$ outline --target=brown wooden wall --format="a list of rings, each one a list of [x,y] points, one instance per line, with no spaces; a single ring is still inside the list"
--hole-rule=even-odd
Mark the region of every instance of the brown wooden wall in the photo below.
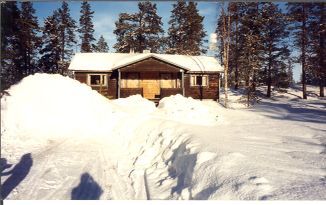
[[[142,61],[129,65],[125,67],[121,68],[121,72],[151,72],[155,71],[160,72],[169,72],[167,73],[176,72],[180,72],[180,68],[175,66],[171,64],[168,64],[162,61],[155,58],[149,58]]]
[[[107,74],[107,78],[108,82],[107,81],[107,86],[102,86],[101,88],[98,86],[91,86],[92,89],[97,91],[107,97],[111,99],[113,99],[117,98],[117,75],[116,73],[106,72],[108,73],[88,72],[75,72],[75,79],[82,83],[88,84],[87,83],[87,75],[90,74]]]
[[[216,100],[219,96],[219,73],[209,74],[204,75],[208,75],[208,79],[209,83],[207,87],[190,86],[190,73],[185,73],[184,75],[185,79],[184,83],[185,89],[185,97],[191,97],[197,99],[212,99]],[[117,71],[105,73],[108,77],[107,87],[101,89],[101,93],[111,99],[117,98],[117,82],[118,76]],[[86,72],[75,72],[75,79],[83,83],[87,84],[87,74],[102,74],[104,73]],[[169,95],[178,93],[182,94],[182,89],[168,89],[163,91],[161,90],[161,98],[165,97]],[[122,97],[126,97],[135,94],[139,94],[143,92],[143,88],[129,91],[126,90],[120,93]],[[92,89],[99,91],[99,87],[92,86]],[[172,72],[169,68],[166,72]]]
[[[139,95],[143,96],[143,89],[141,88],[121,88],[120,93],[120,97],[123,98],[128,97],[134,95],[141,94]]]
[[[181,94],[182,96],[182,90],[183,92],[182,88],[161,88],[160,92],[160,96],[161,98],[168,97],[172,95]]]
[[[204,75],[208,75],[208,86],[190,86],[190,75],[192,75],[188,73],[186,74],[185,75],[185,83],[184,81],[185,89],[185,96],[187,97],[191,97],[195,99],[212,99],[217,100],[219,96],[219,75],[218,73],[210,74],[206,74]]]

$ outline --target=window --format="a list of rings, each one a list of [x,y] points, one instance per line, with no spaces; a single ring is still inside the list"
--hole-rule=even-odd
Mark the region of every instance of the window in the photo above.
[[[140,86],[139,77],[139,73],[123,73],[121,81],[121,87],[124,88],[139,88]]]
[[[107,84],[107,75],[105,74],[89,74],[88,77],[88,84],[92,86],[106,86]]]
[[[161,80],[160,84],[161,88],[174,88],[175,86],[172,78],[172,74],[168,73],[164,73],[160,74],[161,76]]]
[[[208,76],[206,75],[191,75],[191,80],[190,82],[191,86],[208,86]]]

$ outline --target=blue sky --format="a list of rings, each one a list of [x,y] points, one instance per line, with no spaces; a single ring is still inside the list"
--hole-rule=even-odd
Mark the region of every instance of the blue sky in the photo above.
[[[95,38],[98,39],[102,34],[108,43],[111,52],[114,52],[113,46],[116,41],[116,36],[112,33],[115,28],[115,21],[117,21],[119,13],[125,12],[128,13],[133,13],[137,12],[138,8],[137,6],[138,2],[132,1],[91,1],[90,4],[93,11],[95,12],[93,16],[93,20],[95,32]],[[217,2],[207,2],[199,1],[197,7],[199,11],[200,15],[204,16],[204,28],[207,35],[205,40],[209,40],[209,34],[215,32],[216,22],[217,18],[220,12]],[[47,16],[52,15],[53,11],[61,6],[61,2],[57,1],[51,2],[33,2],[40,25],[43,25],[43,21]],[[168,23],[171,13],[173,1],[156,1],[158,16],[162,17],[163,26],[166,35],[168,27]],[[81,1],[71,1],[69,5],[71,16],[78,22],[80,14]],[[300,73],[299,64],[296,64],[294,71],[294,79],[297,81],[300,77]],[[213,55],[216,53],[210,50],[207,55]],[[284,5],[281,5],[282,9],[284,8]],[[206,43],[205,46],[209,46]],[[77,46],[77,52],[79,49]]]
[[[125,12],[128,13],[133,13],[137,12],[138,8],[137,6],[138,2],[130,1],[123,2],[113,1],[106,1],[102,2],[99,1],[95,2],[90,2],[91,7],[94,12],[93,19],[96,40],[102,34],[110,46],[110,51],[114,51],[113,46],[116,42],[116,38],[112,31],[115,29],[115,21],[117,21],[119,13]],[[208,34],[206,38],[207,40],[210,33],[214,32],[216,21],[218,15],[217,6],[217,2],[198,2],[198,8],[199,12],[204,18],[204,26],[207,33]],[[61,6],[61,2],[34,2],[34,7],[39,20],[40,24],[43,24],[44,18],[52,14],[53,11]],[[155,2],[157,5],[157,11],[159,16],[162,17],[163,27],[166,33],[168,26],[168,22],[171,14],[172,6],[173,2],[159,1],[161,2]],[[78,22],[80,15],[80,8],[81,2],[69,2],[69,6],[71,13],[72,17]]]

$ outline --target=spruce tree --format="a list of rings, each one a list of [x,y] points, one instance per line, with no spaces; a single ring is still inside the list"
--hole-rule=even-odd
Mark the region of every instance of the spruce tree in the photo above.
[[[59,63],[62,51],[60,41],[61,40],[59,26],[60,22],[59,15],[60,17],[59,11],[55,10],[52,15],[46,18],[44,22],[44,27],[42,28],[43,32],[42,41],[43,39],[43,46],[40,52],[40,54],[42,54],[41,58],[39,62],[40,71],[42,72],[49,73],[59,73],[60,71]]]
[[[283,60],[281,58],[282,56],[287,54],[288,50],[286,44],[288,33],[286,29],[287,23],[285,16],[277,6],[273,3],[262,3],[261,8],[261,16],[262,20],[260,29],[261,31],[261,35],[263,46],[263,60],[265,64],[267,73],[265,77],[266,81],[267,88],[267,92],[266,96],[271,98],[271,88],[272,84],[276,79],[280,80],[280,78],[276,78],[280,71],[276,70],[283,66],[279,66]]]
[[[96,51],[94,52],[107,52],[109,51],[109,47],[103,36],[101,35],[96,45],[94,50]]]
[[[21,13],[20,30],[21,42],[22,42],[21,46],[21,50],[23,57],[23,63],[24,75],[28,75],[33,73],[37,71],[36,68],[37,57],[38,51],[40,47],[41,41],[40,37],[38,37],[38,32],[40,32],[40,29],[38,23],[37,18],[35,15],[35,9],[33,8],[33,4],[30,2],[22,2],[21,5],[21,9],[22,9]]]
[[[1,90],[7,89],[10,86],[16,83],[23,78],[22,59],[23,59],[21,49],[20,49],[22,42],[20,38],[20,31],[21,11],[19,10],[16,2],[6,2],[1,4]]]
[[[95,39],[93,35],[94,33],[94,26],[92,22],[92,18],[94,13],[91,9],[90,5],[87,1],[83,1],[82,3],[81,10],[81,15],[79,21],[80,27],[78,30],[79,34],[80,32],[81,44],[81,52],[92,52],[92,42],[96,40]]]
[[[74,19],[70,16],[70,10],[66,1],[63,1],[61,7],[58,11],[59,17],[58,16],[59,21],[58,28],[60,41],[59,39],[61,49],[60,54],[60,63],[59,61],[60,68],[59,72],[63,74],[65,73],[68,65],[68,61],[70,60],[71,56],[73,53],[73,47],[76,43],[75,34],[76,27],[76,23]]]
[[[168,30],[167,44],[167,48],[166,53],[171,54],[183,54],[185,45],[184,39],[185,41],[186,37],[186,20],[187,4],[183,1],[179,1],[175,4],[173,4],[173,9],[171,12],[171,14],[169,22],[168,22],[170,26]]]

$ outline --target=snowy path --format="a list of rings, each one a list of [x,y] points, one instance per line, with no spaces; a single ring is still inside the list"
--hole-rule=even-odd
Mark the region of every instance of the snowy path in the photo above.
[[[115,165],[111,160],[106,151],[107,148],[102,141],[91,139],[76,141],[76,139],[67,139],[55,143],[39,153],[32,154],[33,164],[30,171],[31,173],[26,177],[12,194],[6,199],[23,199],[27,196],[31,199],[93,199],[121,199],[128,198],[132,199],[132,196],[128,195],[128,191],[127,183],[123,182],[121,177],[117,173]],[[73,192],[77,187],[77,193]],[[81,179],[82,174],[85,178]],[[22,195],[16,193],[24,193]]]

